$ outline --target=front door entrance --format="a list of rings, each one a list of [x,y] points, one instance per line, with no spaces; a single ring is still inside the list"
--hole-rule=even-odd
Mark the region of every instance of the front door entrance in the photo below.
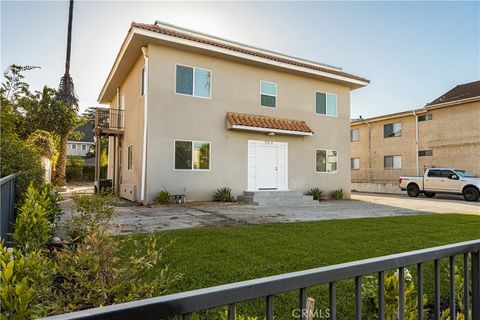
[[[287,174],[288,152],[288,144],[283,142],[259,141],[250,140],[248,143],[248,190],[254,191],[261,190],[287,190],[288,188]]]

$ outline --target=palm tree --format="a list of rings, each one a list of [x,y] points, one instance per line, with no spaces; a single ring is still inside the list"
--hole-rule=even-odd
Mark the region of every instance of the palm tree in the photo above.
[[[65,68],[65,73],[61,78],[56,99],[62,102],[76,114],[78,111],[78,99],[75,94],[73,81],[69,73],[70,68],[71,46],[72,31],[73,11],[74,0],[70,0],[69,7],[68,29],[67,36],[67,46]],[[60,139],[59,156],[56,167],[54,181],[57,186],[66,186],[66,181],[65,176],[67,156],[67,146],[68,136],[72,128],[72,121],[65,121],[64,126],[62,123],[63,130],[60,130]]]

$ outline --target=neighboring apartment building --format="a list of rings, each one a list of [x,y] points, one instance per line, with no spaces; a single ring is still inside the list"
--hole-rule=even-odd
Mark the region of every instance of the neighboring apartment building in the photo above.
[[[85,157],[89,151],[93,151],[93,147],[95,144],[94,140],[93,127],[93,121],[87,121],[87,122],[75,129],[74,131],[82,134],[82,138],[79,140],[69,140],[67,143],[67,156],[80,156]]]
[[[133,23],[100,94],[98,102],[111,105],[106,114],[109,121],[98,121],[97,135],[110,135],[109,166],[108,175],[114,182],[114,188],[125,198],[149,204],[160,190],[167,190],[173,194],[186,194],[188,200],[211,200],[216,188],[230,187],[234,196],[250,191],[274,190],[303,192],[312,187],[318,187],[325,190],[343,189],[346,197],[350,197],[350,147],[349,143],[350,91],[368,85],[368,80],[345,72],[338,68],[303,60],[157,22],[153,24]]]
[[[480,176],[480,81],[470,83],[459,85],[428,104],[423,108],[366,119],[356,119],[351,122],[351,166],[352,182],[397,182],[400,175],[423,175],[424,169],[430,167],[452,167],[465,169]]]

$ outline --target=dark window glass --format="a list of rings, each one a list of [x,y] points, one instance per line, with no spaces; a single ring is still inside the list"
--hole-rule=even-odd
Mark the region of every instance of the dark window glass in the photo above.
[[[193,68],[182,66],[177,65],[176,70],[176,92],[182,94],[193,95]]]
[[[145,68],[142,68],[141,73],[141,95],[144,96],[145,90]]]
[[[276,97],[272,96],[264,95],[262,93],[261,98],[261,106],[268,107],[276,107]]]
[[[326,93],[316,92],[316,113],[321,114],[325,114],[327,113],[326,106]]]
[[[402,131],[401,130],[401,123],[399,122],[397,123],[393,123],[384,125],[384,138],[391,137],[401,136]]]
[[[426,176],[431,177],[438,177],[440,172],[440,170],[429,170],[428,173],[428,175]]]
[[[456,174],[453,171],[449,170],[441,170],[439,176],[439,177],[443,178],[447,178],[449,179],[454,175]]]
[[[433,151],[431,150],[423,150],[419,151],[418,155],[421,156],[431,156],[433,155]]]
[[[133,166],[133,146],[131,145],[129,146],[128,146],[127,164],[127,168],[128,170],[132,170]]]
[[[184,169],[191,170],[192,168],[192,142],[190,141],[175,141],[175,169],[180,170]]]
[[[388,156],[384,157],[384,168],[393,168],[393,157],[391,156]]]
[[[326,172],[326,150],[316,150],[316,171],[319,172]]]
[[[432,114],[425,114],[427,115],[422,115],[418,117],[418,121],[427,121],[432,120]]]

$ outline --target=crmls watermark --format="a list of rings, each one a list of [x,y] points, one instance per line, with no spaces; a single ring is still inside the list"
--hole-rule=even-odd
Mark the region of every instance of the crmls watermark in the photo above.
[[[314,310],[308,309],[293,309],[292,312],[292,317],[298,319],[302,318],[312,319],[310,318],[317,319],[329,319],[330,317],[330,311],[327,307],[327,309],[312,309]]]

